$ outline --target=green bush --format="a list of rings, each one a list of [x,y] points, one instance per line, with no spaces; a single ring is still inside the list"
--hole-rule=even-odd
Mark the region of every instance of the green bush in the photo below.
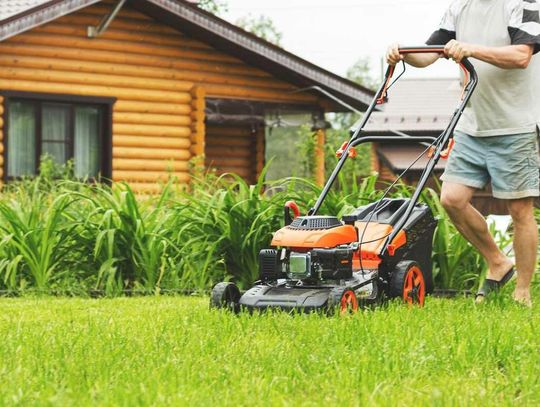
[[[95,290],[116,296],[124,291],[150,293],[166,290],[206,290],[220,280],[233,280],[246,289],[257,277],[258,252],[270,244],[272,233],[283,225],[283,203],[293,198],[305,214],[313,204],[322,189],[311,181],[299,178],[289,178],[265,183],[265,173],[261,175],[256,185],[249,185],[239,177],[231,175],[219,177],[208,172],[195,178],[188,189],[178,187],[172,178],[157,196],[138,196],[125,184],[109,185],[72,180],[68,177],[52,178],[47,174],[8,185],[0,198],[0,289],[17,292],[31,290],[48,292],[56,290],[78,294]],[[431,208],[440,221],[435,234],[433,256],[436,285],[447,288],[472,288],[487,267],[478,253],[461,237],[444,212],[434,191],[426,189],[421,197]],[[355,173],[343,171],[319,212],[341,216],[364,204],[378,200],[384,193],[376,188],[376,175],[365,177],[358,183]],[[389,196],[410,196],[412,191],[410,187],[399,185]],[[508,245],[508,239],[497,234],[500,245]]]

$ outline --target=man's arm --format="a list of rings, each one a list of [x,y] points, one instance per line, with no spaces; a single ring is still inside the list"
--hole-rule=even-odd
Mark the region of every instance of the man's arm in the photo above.
[[[399,53],[399,44],[392,44],[388,49],[386,58],[389,65],[395,65],[403,60],[407,63],[415,67],[421,68],[426,67],[432,64],[442,56],[436,53],[415,53],[411,54],[403,55]]]
[[[464,58],[471,57],[486,62],[503,69],[524,69],[528,66],[533,54],[534,46],[526,44],[513,45],[498,47],[490,47],[479,45],[460,42],[452,40],[445,45],[445,55],[459,63]]]

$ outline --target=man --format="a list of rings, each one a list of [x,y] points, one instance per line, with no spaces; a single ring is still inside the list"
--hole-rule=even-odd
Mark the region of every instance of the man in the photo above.
[[[537,121],[532,90],[534,78],[528,66],[532,55],[540,50],[540,28],[539,5],[537,0],[457,0],[450,5],[439,27],[426,42],[430,45],[444,45],[445,56],[458,62],[468,57],[478,71],[479,83],[459,123],[454,136],[456,143],[448,161],[442,180],[441,202],[455,225],[470,243],[474,245],[487,261],[489,269],[487,277],[477,296],[478,303],[490,292],[498,289],[514,275],[514,264],[497,246],[489,233],[485,219],[470,203],[475,190],[483,187],[491,180],[494,198],[505,199],[514,225],[514,246],[517,280],[513,298],[526,306],[531,306],[530,285],[535,270],[538,241],[538,230],[533,211],[533,198],[539,196],[539,165],[537,135]],[[417,54],[399,55],[397,44],[390,46],[386,57],[389,64],[397,64],[400,60],[417,67],[426,67],[442,56],[437,54]]]

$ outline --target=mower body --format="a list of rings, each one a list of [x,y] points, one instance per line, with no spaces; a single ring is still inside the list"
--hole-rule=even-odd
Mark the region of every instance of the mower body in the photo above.
[[[395,66],[388,66],[385,77],[372,102],[352,132],[350,140],[344,143],[336,153],[339,160],[316,202],[306,216],[301,216],[297,206],[292,200],[285,204],[285,226],[274,234],[270,249],[261,250],[259,258],[259,279],[254,286],[242,295],[233,282],[218,283],[212,290],[211,307],[256,310],[275,309],[309,311],[325,309],[330,311],[338,309],[342,312],[355,311],[359,304],[369,305],[378,303],[381,299],[400,297],[405,303],[423,305],[425,295],[433,292],[432,259],[432,243],[436,222],[430,209],[419,202],[420,195],[439,159],[447,157],[454,145],[453,132],[478,82],[478,78],[473,65],[465,58],[458,62],[464,73],[464,85],[461,99],[446,129],[438,136],[408,136],[402,133],[382,136],[364,134],[364,128],[376,107],[387,101]],[[390,189],[421,156],[408,167],[388,189],[381,199],[359,208],[340,219],[334,216],[316,216],[347,159],[356,157],[355,146],[368,142],[387,143],[419,143],[424,145],[429,159],[411,197],[406,199],[387,199],[386,195]],[[445,54],[444,46],[400,47],[400,54],[425,53]],[[295,218],[291,218],[290,209],[294,210]]]
[[[362,207],[340,219],[330,216],[310,216],[298,217],[289,225],[276,232],[272,241],[273,249],[261,250],[259,257],[259,281],[241,296],[239,306],[252,310],[276,309],[310,311],[328,309],[335,306],[344,290],[352,290],[359,301],[365,305],[378,303],[383,297],[393,297],[397,295],[390,289],[394,271],[400,262],[408,260],[418,264],[424,279],[426,293],[433,291],[432,264],[431,259],[433,234],[437,223],[428,207],[420,204],[416,205],[402,231],[390,245],[391,249],[383,253],[384,237],[390,235],[409,203],[409,199],[386,199]]]

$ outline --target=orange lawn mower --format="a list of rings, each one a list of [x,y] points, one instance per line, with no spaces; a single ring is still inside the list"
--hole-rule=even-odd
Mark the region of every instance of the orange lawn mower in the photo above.
[[[277,309],[303,312],[318,311],[347,313],[357,311],[360,305],[378,304],[384,298],[400,298],[407,304],[423,306],[426,295],[433,292],[432,261],[432,241],[437,222],[428,206],[417,202],[418,198],[439,159],[447,156],[453,145],[453,132],[477,84],[477,75],[471,62],[465,59],[459,62],[465,76],[462,96],[448,126],[438,137],[374,136],[364,134],[363,130],[376,106],[387,101],[387,91],[395,81],[390,83],[396,67],[388,66],[384,81],[351,137],[337,153],[340,158],[314,206],[306,216],[300,216],[298,206],[292,201],[285,203],[285,227],[275,232],[271,244],[273,248],[261,250],[259,257],[259,280],[243,294],[233,282],[220,282],[212,288],[210,307],[229,309],[233,311]],[[386,191],[381,199],[361,207],[349,214],[341,217],[318,215],[319,209],[347,159],[355,155],[354,147],[365,142],[389,143],[422,143],[428,147],[396,180]],[[396,182],[427,152],[429,159],[411,198],[393,199],[385,198]],[[421,53],[444,53],[444,46],[400,47],[400,54]]]

